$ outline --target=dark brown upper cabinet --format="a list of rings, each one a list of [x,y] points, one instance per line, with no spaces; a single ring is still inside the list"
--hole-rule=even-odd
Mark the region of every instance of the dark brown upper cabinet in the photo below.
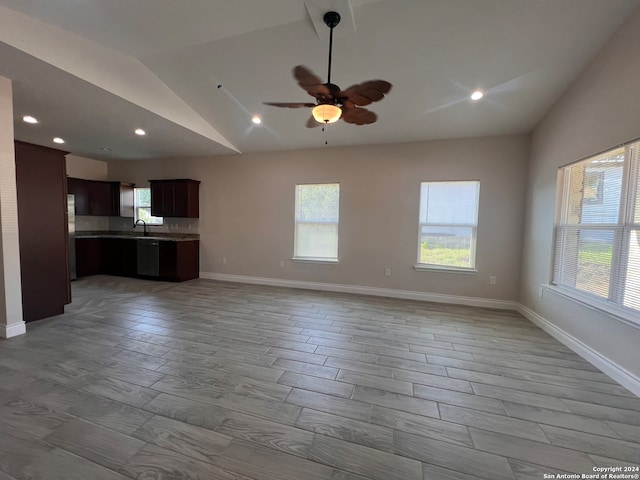
[[[170,180],[150,180],[151,198],[151,215],[161,217],[172,217],[195,218],[199,218],[199,181],[188,179],[174,179]]]
[[[114,206],[115,216],[128,217],[134,217],[134,184],[122,182],[111,182],[113,195]]]
[[[110,182],[105,182],[95,181],[90,183],[89,194],[89,207],[90,215],[101,216],[117,216],[113,188]]]
[[[75,215],[112,216],[133,217],[134,213],[134,185],[129,183],[86,180],[69,177],[67,180],[68,188],[68,193],[75,195]]]
[[[89,181],[70,177],[67,177],[67,186],[68,194],[74,195],[75,211],[75,215],[89,215]]]

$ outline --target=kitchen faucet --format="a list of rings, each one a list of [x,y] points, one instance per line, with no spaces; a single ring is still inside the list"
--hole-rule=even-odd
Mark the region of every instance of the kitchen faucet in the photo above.
[[[147,227],[145,220],[139,219],[135,222],[134,227],[134,228],[139,224],[137,223],[142,222],[143,226],[143,236],[148,236]]]

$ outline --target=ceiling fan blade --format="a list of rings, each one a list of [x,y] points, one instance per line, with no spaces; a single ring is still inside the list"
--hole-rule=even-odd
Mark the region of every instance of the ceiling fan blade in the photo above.
[[[315,120],[315,118],[311,115],[308,120],[306,124],[306,127],[309,128],[314,128],[320,126],[321,126],[321,124]]]
[[[315,103],[301,102],[262,102],[266,105],[284,108],[296,108],[315,107],[316,105]]]
[[[346,98],[358,106],[365,106],[383,99],[385,95],[389,92],[392,86],[389,82],[382,80],[373,80],[350,86],[344,91],[340,92],[340,96]]]
[[[345,122],[357,125],[362,125],[371,124],[377,121],[377,116],[375,113],[364,108],[354,107],[356,108],[343,108],[342,113],[342,118]]]
[[[318,98],[333,98],[329,89],[325,84],[323,84],[321,79],[306,67],[298,64],[293,70],[293,74],[299,85],[312,96]]]

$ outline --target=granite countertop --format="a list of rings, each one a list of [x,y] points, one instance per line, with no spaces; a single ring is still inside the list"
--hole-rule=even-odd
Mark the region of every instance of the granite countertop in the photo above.
[[[143,236],[140,232],[124,231],[75,231],[75,238],[125,238],[137,240],[152,240],[175,241],[188,241],[199,240],[199,234],[168,233],[154,232],[150,232],[148,236]]]

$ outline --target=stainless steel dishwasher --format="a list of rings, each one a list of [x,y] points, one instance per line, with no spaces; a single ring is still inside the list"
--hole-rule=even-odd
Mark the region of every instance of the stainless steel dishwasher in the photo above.
[[[156,277],[159,276],[159,240],[143,239],[137,239],[137,275],[152,276]]]

